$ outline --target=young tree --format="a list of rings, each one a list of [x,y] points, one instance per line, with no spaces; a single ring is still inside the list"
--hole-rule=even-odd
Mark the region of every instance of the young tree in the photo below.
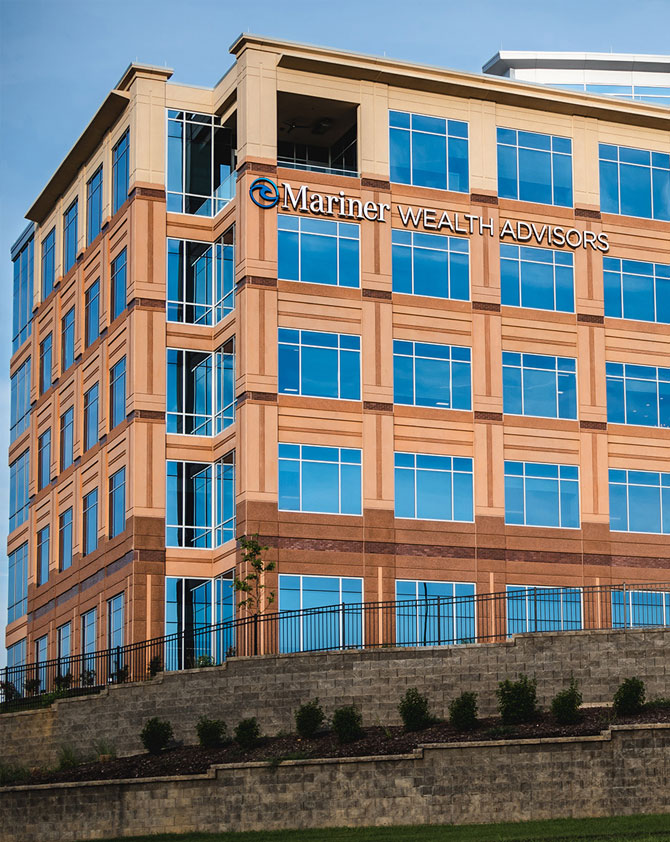
[[[276,592],[272,591],[266,592],[267,587],[262,580],[265,573],[275,569],[275,562],[265,562],[261,555],[270,548],[260,545],[257,534],[250,537],[244,536],[240,537],[240,545],[243,551],[241,560],[246,563],[248,572],[241,578],[235,575],[234,582],[234,589],[244,596],[238,604],[240,608],[245,607],[251,614],[260,614],[274,602]]]

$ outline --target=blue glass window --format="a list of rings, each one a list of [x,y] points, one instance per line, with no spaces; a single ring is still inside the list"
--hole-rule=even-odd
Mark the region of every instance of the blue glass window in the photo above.
[[[49,334],[40,344],[40,375],[39,390],[41,395],[51,387],[53,381],[52,358],[52,334]]]
[[[571,588],[567,587],[557,588],[520,585],[508,585],[506,590],[507,596],[507,636],[529,632],[570,631],[583,629],[582,608],[582,593],[580,588]]]
[[[281,328],[278,331],[278,341],[279,393],[305,395],[318,397],[360,400],[360,336]]]
[[[612,628],[653,627],[670,626],[670,592],[658,590],[625,590],[613,590],[611,595],[612,615]]]
[[[73,512],[72,508],[67,508],[59,517],[59,569],[62,571],[67,569],[72,565],[73,549]]]
[[[302,576],[281,574],[279,578],[280,652],[310,651],[358,647],[362,645],[362,608],[363,584],[362,579],[330,576]],[[311,612],[308,609],[324,609]]]
[[[75,334],[75,311],[73,306],[63,318],[61,324],[61,372],[66,371],[74,362]]]
[[[392,182],[467,193],[469,189],[468,136],[468,124],[465,122],[396,111],[389,111],[390,157],[390,178]]]
[[[235,537],[235,491],[234,452],[230,452],[213,465],[208,463],[180,462],[167,461],[167,491],[166,544],[172,547],[208,548],[219,545]]]
[[[37,489],[39,491],[51,482],[51,430],[47,429],[43,434],[38,437],[38,466]]]
[[[7,622],[11,623],[27,613],[28,548],[27,541],[8,555],[8,609]]]
[[[84,657],[83,662],[83,669],[93,670],[95,667],[95,660],[92,656],[96,650],[97,644],[97,609],[93,608],[85,613],[81,617],[81,652]]]
[[[501,299],[502,305],[563,312],[574,312],[574,259],[572,253],[540,248],[500,244]]]
[[[610,317],[630,319],[669,324],[670,320],[670,265],[605,257],[603,261],[604,277],[605,315]]]
[[[126,512],[125,493],[125,467],[110,476],[109,481],[109,537],[113,538],[122,533],[125,529],[126,522],[125,517]]]
[[[32,237],[29,241],[13,259],[13,318],[12,341],[12,353],[16,352],[31,334],[31,327],[33,300],[33,257],[34,241]]]
[[[84,395],[84,452],[97,444],[99,437],[99,400],[98,402],[99,394],[98,384],[94,384]]]
[[[543,417],[577,419],[576,373],[576,359],[504,351],[502,355],[503,361],[503,412],[509,414]]]
[[[95,280],[88,288],[85,293],[85,343],[88,348],[98,337],[100,332],[99,325],[100,311],[99,313],[100,303],[100,287],[99,280]]]
[[[48,635],[44,635],[35,641],[35,663],[43,663],[47,660],[48,650]],[[46,689],[46,668],[39,668],[38,678],[42,689]]]
[[[610,530],[618,531],[663,534],[670,534],[670,473],[631,470],[609,469]]]
[[[572,141],[568,138],[502,128],[497,128],[498,181],[498,197],[572,208],[573,200],[572,173]]]
[[[603,212],[653,219],[670,220],[670,154],[640,149],[604,144],[599,144],[600,183],[600,205]]]
[[[120,593],[107,602],[107,630],[108,636],[107,643],[108,649],[124,646],[124,594]]]
[[[467,347],[442,345],[398,340],[393,341],[394,364],[394,403],[401,404],[467,410],[471,410],[471,349]]]
[[[578,466],[505,461],[505,523],[512,524],[547,527],[580,528]]]
[[[278,214],[278,279],[333,285],[356,288],[360,286],[359,246],[360,226],[356,224]]]
[[[125,247],[111,263],[111,268],[110,321],[114,321],[125,309],[127,304],[127,256]]]
[[[606,367],[607,397],[607,417],[609,422],[636,425],[670,427],[670,368],[666,368],[607,362]]]
[[[100,232],[102,224],[103,180],[103,170],[102,164],[87,183],[87,245],[90,245]]]
[[[473,521],[473,459],[467,458],[396,452],[395,457],[395,517],[451,521]]]
[[[10,442],[12,442],[30,427],[30,401],[31,379],[31,358],[29,357],[15,373],[11,378],[11,389]]]
[[[215,494],[215,531],[214,542],[215,546],[220,546],[235,538],[236,518],[235,462],[235,452],[231,451],[220,459],[214,464]]]
[[[234,339],[231,339],[215,353],[174,349],[167,349],[167,431],[171,433],[208,436],[219,433],[234,421],[235,413],[234,385],[235,367]]]
[[[83,555],[87,555],[95,551],[98,545],[98,490],[94,489],[83,497],[83,539],[82,543]]]
[[[475,616],[475,584],[411,580],[396,580],[396,646],[428,646],[476,642]]]
[[[27,640],[25,638],[12,645],[7,647],[7,666],[9,670],[9,680],[17,686],[23,678],[22,670],[16,669],[16,677],[14,677],[13,669],[25,666],[27,655]]]
[[[168,239],[167,272],[167,321],[206,325],[216,324],[234,309],[234,230],[231,226],[215,244],[172,239]]]
[[[78,235],[78,200],[75,200],[69,207],[64,214],[63,225],[63,274],[67,273],[75,264],[77,255]]]
[[[291,444],[279,444],[279,510],[356,515],[361,515],[361,451],[357,449]]]
[[[61,415],[60,424],[60,468],[63,472],[72,465],[73,461],[74,429],[74,408],[72,406]]]
[[[10,533],[27,520],[29,504],[29,450],[25,450],[15,461],[10,464],[10,485],[9,528]]]
[[[165,583],[165,635],[181,635],[167,642],[166,650],[166,669],[170,670],[183,669],[185,664],[191,666],[197,663],[197,659],[203,657],[212,658],[212,633],[206,629],[212,624],[212,579],[204,579],[167,577]]]
[[[110,369],[110,406],[109,410],[110,424],[109,426],[110,430],[122,422],[126,416],[126,359],[124,357]]]
[[[70,666],[71,642],[71,625],[69,622],[57,628],[57,656],[59,661],[58,666],[58,675],[65,675],[68,673]]]
[[[394,292],[459,300],[469,300],[469,241],[464,238],[453,237],[394,229],[392,233],[392,283]]]
[[[112,150],[112,214],[115,214],[126,200],[128,195],[129,179],[129,130],[127,130],[115,145]]]
[[[50,294],[53,289],[55,278],[55,228],[52,228],[42,242],[42,261],[41,265],[42,287],[42,300],[45,300]]]
[[[36,571],[37,575],[37,585],[43,585],[48,581],[49,575],[50,537],[50,528],[48,525],[37,532],[37,541],[36,543],[37,557]]]

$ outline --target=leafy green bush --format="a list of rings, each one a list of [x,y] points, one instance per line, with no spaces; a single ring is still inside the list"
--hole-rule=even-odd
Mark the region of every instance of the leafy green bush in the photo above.
[[[643,681],[635,676],[624,680],[619,687],[614,695],[613,704],[614,710],[617,715],[632,715],[640,712],[644,704],[646,691]]]
[[[332,726],[337,738],[340,743],[347,743],[354,742],[360,739],[365,735],[362,726],[362,717],[355,705],[339,707],[334,712],[332,720]]]
[[[427,697],[420,694],[417,688],[409,688],[401,700],[398,706],[399,712],[404,724],[406,731],[417,731],[425,729],[434,722],[434,718],[430,715],[428,701]]]
[[[147,721],[140,735],[141,740],[146,750],[153,754],[159,754],[167,745],[173,737],[173,730],[170,722],[154,717]]]
[[[531,721],[537,716],[538,712],[536,689],[537,684],[536,679],[530,679],[525,674],[521,674],[518,680],[514,682],[508,679],[499,683],[496,693],[498,700],[498,707],[501,718],[504,724],[509,725],[523,723]]]
[[[256,717],[241,720],[235,728],[234,739],[242,749],[249,750],[256,746],[260,737],[260,728]]]
[[[552,714],[558,723],[567,725],[579,722],[582,718],[579,709],[582,703],[582,696],[574,679],[572,677],[569,687],[559,692],[552,701],[551,706],[551,710]]]
[[[214,748],[222,745],[225,741],[227,728],[226,723],[222,720],[209,719],[205,717],[201,717],[196,727],[196,730],[200,745],[206,748]]]
[[[296,731],[300,737],[309,739],[314,736],[324,721],[324,714],[323,710],[319,704],[318,698],[315,699],[300,706],[295,712]]]
[[[477,693],[473,692],[463,692],[462,694],[451,701],[449,705],[449,720],[451,725],[457,729],[462,731],[473,730],[478,725],[477,714]]]

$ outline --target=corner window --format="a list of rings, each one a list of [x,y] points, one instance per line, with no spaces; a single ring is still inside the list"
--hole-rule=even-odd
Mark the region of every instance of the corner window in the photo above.
[[[73,552],[73,508],[69,508],[59,515],[59,569],[63,571],[69,568],[72,564]]]
[[[51,482],[51,430],[47,429],[43,434],[38,437],[38,479],[37,488],[38,492]]]
[[[602,212],[653,219],[670,220],[670,154],[620,146],[599,144],[600,186],[600,204]]]
[[[507,597],[507,630],[508,636],[521,633],[555,631],[575,631],[583,628],[582,611],[582,592],[580,588],[556,588],[521,585],[508,585],[506,589]]]
[[[112,214],[116,213],[126,200],[128,195],[129,179],[129,130],[127,130],[115,145],[112,150]]]
[[[393,229],[392,234],[392,287],[394,292],[459,300],[469,300],[469,239]]]
[[[467,410],[471,410],[471,348],[397,340],[393,340],[394,387],[394,402],[398,404]]]
[[[11,623],[27,613],[27,596],[28,564],[29,554],[27,541],[8,555],[8,609],[7,622]]]
[[[114,321],[125,309],[127,304],[127,262],[126,249],[124,248],[116,258],[111,263],[111,281],[110,300],[111,310],[110,321]]]
[[[75,265],[77,254],[78,232],[78,200],[75,200],[69,207],[64,214],[63,223],[63,273],[65,274]]]
[[[109,420],[109,429],[111,430],[123,421],[126,416],[126,358],[124,357],[110,369],[110,397]]]
[[[113,538],[122,533],[125,529],[126,520],[125,519],[126,510],[125,491],[125,468],[114,473],[109,479],[109,537]]]
[[[49,296],[53,289],[55,278],[55,228],[52,228],[42,242],[41,283],[42,281],[42,288],[41,297],[43,302]]]
[[[30,425],[30,401],[31,379],[31,358],[29,357],[11,378],[10,442],[15,441]]]
[[[13,260],[13,318],[12,341],[12,353],[16,352],[31,334],[31,327],[33,300],[33,257],[34,241],[32,237]]]
[[[84,452],[97,444],[99,437],[99,413],[98,409],[99,401],[99,393],[98,384],[94,384],[84,395]]]
[[[88,347],[96,341],[99,336],[100,330],[99,331],[100,285],[99,280],[95,280],[88,288],[85,293],[85,335],[86,347]]]
[[[448,521],[473,521],[473,459],[467,458],[395,452],[395,517]]]
[[[610,530],[617,531],[659,534],[670,534],[670,473],[629,470],[609,469]]]
[[[75,311],[73,306],[63,318],[61,324],[61,372],[65,372],[74,362],[75,336]]]
[[[339,334],[280,328],[278,332],[279,344],[278,356],[279,376],[279,392],[284,394],[305,395],[317,397],[360,400],[360,337],[346,334]]]
[[[49,334],[40,344],[40,374],[39,387],[40,395],[46,392],[52,386],[52,334]]]
[[[37,551],[37,562],[36,569],[38,586],[45,584],[48,580],[49,576],[50,535],[50,527],[46,526],[37,532],[37,541],[36,545]]]
[[[503,411],[507,414],[554,418],[577,419],[576,369],[576,359],[511,352],[503,352]]]
[[[90,245],[100,232],[102,224],[102,207],[103,169],[101,165],[87,183],[87,245]]]
[[[607,401],[607,422],[658,427],[670,427],[670,369],[619,363],[606,363]]]
[[[61,417],[60,422],[60,466],[62,472],[73,464],[74,421],[74,408],[70,407]]]
[[[574,313],[574,259],[572,253],[547,249],[500,244],[501,301],[502,305]]]
[[[10,466],[9,513],[9,529],[10,533],[28,519],[29,499],[29,457],[30,451],[26,449]]]
[[[23,679],[23,670],[16,669],[16,676],[14,676],[14,669],[19,668],[24,666],[26,662],[27,652],[27,640],[25,638],[12,645],[7,647],[7,666],[9,670],[9,680],[16,685]]]
[[[290,444],[279,444],[279,510],[356,515],[361,515],[361,450],[357,449]]]
[[[216,324],[234,309],[234,228],[230,227],[215,244],[172,239],[168,239],[167,270],[167,321],[206,325]]]
[[[670,265],[605,257],[603,261],[604,279],[605,315],[611,317],[670,324]]]
[[[573,201],[572,172],[572,141],[568,138],[502,128],[497,128],[498,186],[499,197],[558,206],[572,207]]]
[[[529,526],[576,528],[580,526],[578,466],[505,461],[505,522],[511,525],[515,524]]]
[[[410,580],[396,580],[396,646],[426,646],[476,642],[475,614],[475,584],[462,583]]]
[[[390,178],[392,182],[467,193],[469,189],[468,158],[468,126],[466,122],[397,111],[389,111],[390,153]]]
[[[360,267],[359,248],[360,226],[356,224],[309,218],[299,216],[278,214],[278,279],[356,288],[360,287]]]
[[[87,555],[95,551],[98,545],[98,490],[94,489],[83,497],[83,539],[82,543],[83,555]]]

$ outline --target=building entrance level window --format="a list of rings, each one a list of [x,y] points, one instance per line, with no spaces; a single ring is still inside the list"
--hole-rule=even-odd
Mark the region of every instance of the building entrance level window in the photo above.
[[[43,302],[49,296],[53,289],[55,278],[55,228],[53,228],[42,241],[42,255],[41,276],[42,288],[41,297]]]
[[[234,450],[214,464],[167,461],[167,489],[166,544],[171,547],[208,548],[221,545],[235,537],[235,493]]]
[[[65,675],[69,672],[71,651],[71,624],[69,622],[57,628],[57,643],[58,675]]]
[[[83,657],[83,670],[91,670],[95,669],[95,659],[93,655],[97,647],[97,609],[93,608],[81,616],[81,653]]]
[[[125,492],[125,468],[113,473],[109,479],[109,537],[113,538],[122,533],[125,529],[125,515],[126,511]]]
[[[61,471],[65,470],[72,465],[73,461],[74,423],[74,408],[70,407],[61,417],[60,422],[60,461]]]
[[[568,138],[502,128],[497,128],[498,169],[498,197],[558,206],[573,207],[572,171],[572,141]]]
[[[40,344],[40,395],[45,392],[52,386],[52,335],[50,332]]]
[[[36,573],[37,585],[43,585],[48,581],[49,575],[50,539],[50,526],[47,525],[37,532],[37,538],[36,547],[37,551],[36,568]]]
[[[206,436],[216,435],[233,423],[235,416],[234,380],[235,376],[235,363],[234,340],[232,339],[214,353],[167,348],[167,433]]]
[[[511,352],[502,353],[503,369],[503,411],[507,414],[554,418],[577,419],[576,375],[576,359]]]
[[[397,111],[389,111],[390,137],[390,178],[392,182],[467,193],[469,189],[468,158],[468,126],[466,122]]]
[[[111,263],[111,279],[110,302],[111,312],[110,317],[110,321],[114,321],[125,309],[127,304],[127,253],[125,247],[116,258]]]
[[[360,353],[360,336],[279,328],[278,333],[279,346],[278,351],[279,393],[360,401],[361,358]]]
[[[28,543],[26,542],[8,555],[8,609],[7,622],[11,623],[27,613],[27,597],[28,563],[29,558]]]
[[[279,510],[356,515],[361,515],[361,450],[357,449],[291,444],[279,444]]]
[[[11,378],[11,391],[10,442],[14,441],[29,428],[30,420],[31,363],[30,356],[15,373]]]
[[[473,459],[465,458],[407,453],[395,453],[395,517],[450,521],[473,521]]]
[[[124,420],[126,416],[126,359],[124,357],[110,369],[110,431]]]
[[[85,295],[85,343],[87,348],[94,343],[99,335],[99,329],[100,287],[99,280],[95,280],[87,289]]]
[[[98,412],[98,399],[99,393],[98,384],[94,384],[84,395],[84,452],[97,444],[99,432],[98,427],[99,423]]]
[[[15,461],[10,464],[10,484],[9,529],[10,533],[28,519],[30,474],[29,473],[29,450],[25,450]]]
[[[42,489],[51,482],[51,430],[47,429],[43,434],[38,437],[38,470],[37,485],[38,491]]]
[[[508,585],[506,589],[507,597],[507,635],[531,632],[566,631],[579,630],[583,628],[582,604],[582,593],[580,588],[558,588],[517,585]]]
[[[605,257],[603,261],[604,279],[605,315],[616,318],[633,319],[666,324],[670,323],[670,265],[659,264]]]
[[[83,555],[87,555],[95,551],[98,545],[98,490],[94,489],[83,497]]]
[[[75,200],[69,207],[64,214],[63,221],[63,274],[65,274],[75,265],[77,254],[78,232],[78,200]]]
[[[13,260],[13,315],[12,348],[12,354],[20,347],[31,334],[31,328],[33,297],[33,257],[34,241],[32,237]]]
[[[67,569],[72,565],[73,547],[73,512],[72,508],[67,508],[59,517],[59,569],[62,571]]]
[[[61,372],[65,372],[74,362],[75,330],[75,311],[73,306],[62,319],[61,328]]]
[[[35,662],[38,664],[42,664],[46,662],[48,657],[48,635],[44,635],[35,641]],[[37,677],[39,682],[39,687],[46,690],[46,667],[39,668]]]
[[[392,287],[394,292],[459,300],[469,300],[469,240],[462,238],[393,229],[392,234]]]
[[[399,404],[466,410],[471,410],[471,350],[467,347],[443,345],[397,340],[393,340],[394,381],[394,403]]]
[[[103,182],[103,169],[101,165],[87,183],[87,245],[90,245],[100,232],[102,224]]]
[[[600,177],[600,199],[601,211],[608,213],[663,220],[670,220],[670,154],[628,147],[599,144]]]
[[[216,215],[235,195],[236,140],[234,128],[220,125],[220,118],[215,116],[171,110],[167,111],[167,210],[171,212],[211,216]]]
[[[7,647],[7,666],[9,670],[9,680],[15,683],[12,677],[12,669],[25,666],[27,655],[27,639],[23,637],[23,639],[14,644]],[[21,677],[19,672],[17,677]]]
[[[363,644],[362,604],[363,598],[363,579],[328,576],[305,576],[280,574],[279,578],[280,652],[310,651],[357,647]],[[331,609],[309,612],[309,609],[320,609]],[[306,613],[295,614],[296,610]]]
[[[167,317],[169,321],[210,326],[219,322],[234,309],[234,232],[232,227],[214,244],[168,239],[167,269],[168,273],[168,288]]]
[[[126,131],[121,138],[112,149],[112,214],[115,214],[126,200],[128,195],[129,179],[129,130]]]
[[[607,422],[616,423],[660,427],[670,427],[670,368],[662,368],[607,362],[606,367],[607,397]]]
[[[124,646],[124,594],[120,593],[107,601],[107,641],[109,649]]]
[[[670,473],[613,469],[609,469],[609,480],[610,530],[617,531],[662,534],[670,534]]]
[[[424,646],[476,642],[475,618],[475,585],[467,583],[438,582],[411,580],[396,580],[396,646]]]
[[[670,592],[665,591],[625,590],[613,590],[611,595],[612,623],[612,628],[651,627],[670,626]]]
[[[360,226],[356,224],[278,214],[278,279],[356,288],[360,287],[360,259],[359,250]]]
[[[519,307],[564,312],[574,312],[574,259],[572,253],[548,249],[500,244],[501,301],[503,305]]]
[[[505,461],[505,523],[532,526],[571,528],[580,528],[578,466]]]

